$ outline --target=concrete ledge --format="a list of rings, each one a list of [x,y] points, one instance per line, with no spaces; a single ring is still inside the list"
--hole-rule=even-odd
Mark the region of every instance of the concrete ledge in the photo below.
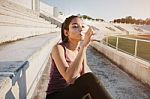
[[[40,17],[45,19],[45,20],[49,21],[53,24],[58,25],[56,26],[61,28],[61,25],[63,21],[59,19],[52,16],[48,16],[48,15],[44,13],[40,13]]]
[[[91,45],[93,47],[99,51],[100,52],[107,56],[108,58],[117,64],[117,65],[128,73],[135,77],[137,79],[150,86],[150,76],[149,78],[150,72],[150,63],[147,62],[140,59],[138,59],[132,56],[116,50],[117,49],[114,49],[101,43],[97,42],[92,42]]]
[[[2,97],[5,97],[5,99],[30,99],[32,96],[35,88],[47,63],[49,58],[49,55],[51,51],[51,48],[60,40],[60,36],[59,33],[52,33],[50,34],[42,35],[28,38],[19,41],[6,44],[0,46],[0,55],[1,53],[0,60],[0,77],[6,77],[10,78],[10,80],[8,84],[6,83],[4,87],[4,88],[8,88],[8,90],[0,90],[0,91],[2,94],[3,92]],[[1,81],[3,82],[6,80],[5,78]]]
[[[12,83],[11,79],[8,77],[4,77],[0,76],[0,99],[5,99],[5,96],[10,89],[11,89]]]

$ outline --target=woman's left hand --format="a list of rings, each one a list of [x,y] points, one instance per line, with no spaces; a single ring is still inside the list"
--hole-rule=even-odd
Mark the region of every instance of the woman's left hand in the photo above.
[[[89,27],[89,28],[85,34],[85,36],[81,46],[88,47],[90,43],[91,39],[91,37],[93,34],[94,33],[92,27]]]

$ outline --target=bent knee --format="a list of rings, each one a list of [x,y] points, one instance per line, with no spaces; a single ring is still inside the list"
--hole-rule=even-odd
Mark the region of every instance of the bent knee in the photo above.
[[[89,81],[99,83],[99,81],[97,77],[91,72],[87,72],[89,73],[86,73],[79,77],[75,82],[75,83],[82,82],[91,82]]]

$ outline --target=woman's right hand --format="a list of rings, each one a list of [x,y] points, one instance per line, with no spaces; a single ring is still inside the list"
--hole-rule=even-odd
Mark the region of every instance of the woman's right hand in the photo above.
[[[93,31],[92,27],[89,27],[89,28],[85,34],[84,39],[81,46],[86,47],[88,47],[90,43],[91,39],[92,34],[93,36]]]

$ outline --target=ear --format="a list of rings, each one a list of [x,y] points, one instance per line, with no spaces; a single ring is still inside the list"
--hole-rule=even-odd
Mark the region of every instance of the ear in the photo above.
[[[68,30],[64,30],[64,35],[67,36],[69,35]]]

